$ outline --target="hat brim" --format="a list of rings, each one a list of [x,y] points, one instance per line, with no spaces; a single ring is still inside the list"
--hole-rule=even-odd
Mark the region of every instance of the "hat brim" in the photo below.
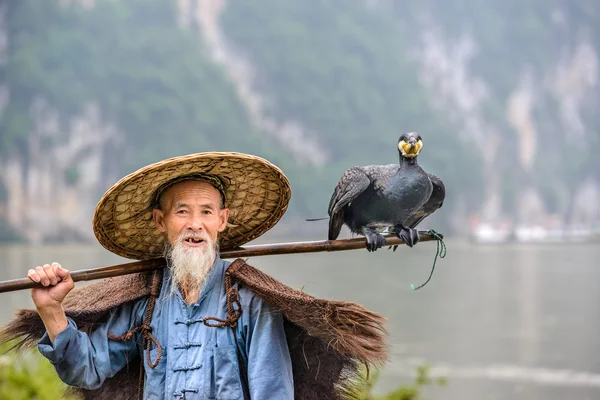
[[[211,152],[194,154],[171,158],[142,168],[123,178],[107,191],[97,205],[93,219],[94,234],[101,245],[113,253],[131,259],[144,260],[162,256],[165,246],[165,236],[157,230],[152,217],[152,197],[156,190],[170,181],[185,175],[208,174],[223,177],[228,182],[225,192],[225,205],[230,209],[227,229],[220,233],[219,242],[221,250],[231,250],[259,237],[275,225],[286,211],[291,195],[290,185],[287,178],[279,168],[262,158],[241,153],[227,152]]]

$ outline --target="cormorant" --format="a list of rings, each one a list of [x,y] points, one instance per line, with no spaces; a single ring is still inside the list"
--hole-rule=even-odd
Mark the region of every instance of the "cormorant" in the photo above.
[[[441,179],[434,175],[426,173],[418,164],[417,157],[423,146],[421,136],[415,132],[401,134],[398,142],[399,164],[358,166],[348,169],[337,184],[329,204],[329,241],[338,237],[343,224],[347,225],[353,233],[362,234],[366,237],[368,251],[374,251],[385,244],[385,239],[380,232],[385,228],[392,228],[396,235],[411,247],[418,242],[419,238],[416,226],[426,217],[442,206],[445,196],[445,188]]]

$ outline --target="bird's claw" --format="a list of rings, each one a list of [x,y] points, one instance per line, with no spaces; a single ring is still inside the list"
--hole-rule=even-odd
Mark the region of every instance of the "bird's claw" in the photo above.
[[[400,230],[398,234],[397,234],[400,239],[402,239],[405,244],[412,248],[419,240],[419,235],[417,230],[412,228],[405,228]]]
[[[367,249],[369,252],[373,252],[380,248],[386,244],[386,240],[384,236],[378,233],[373,231],[374,232],[365,231],[365,235],[367,242]]]

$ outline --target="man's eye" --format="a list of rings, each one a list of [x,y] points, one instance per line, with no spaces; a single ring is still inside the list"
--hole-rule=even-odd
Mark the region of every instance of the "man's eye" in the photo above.
[[[179,210],[178,209],[177,214],[184,214],[188,212],[185,210]]]
[[[213,213],[209,210],[205,210],[203,213],[208,215]]]

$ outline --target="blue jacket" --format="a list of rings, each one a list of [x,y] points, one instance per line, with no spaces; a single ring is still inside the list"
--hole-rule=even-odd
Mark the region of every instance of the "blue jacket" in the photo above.
[[[112,377],[133,358],[142,354],[145,368],[144,399],[206,399],[235,400],[244,398],[237,353],[232,330],[228,327],[208,327],[201,322],[204,317],[226,318],[226,299],[224,287],[225,272],[230,263],[217,258],[201,290],[197,303],[187,305],[178,289],[170,295],[171,279],[168,268],[164,269],[161,293],[156,302],[151,324],[152,333],[162,346],[162,356],[158,365],[152,369],[148,364],[140,335],[136,334],[131,341],[125,342],[108,339],[108,334],[121,335],[144,322],[148,298],[124,304],[113,310],[106,321],[89,335],[79,331],[73,320],[69,319],[69,326],[57,336],[53,345],[46,334],[38,344],[39,351],[51,361],[62,380],[69,385],[90,389],[99,388],[106,378]],[[251,399],[293,399],[294,394],[291,362],[281,313],[272,309],[252,292],[242,287],[238,294],[243,309],[236,330],[243,360],[247,367],[248,385]],[[152,361],[156,360],[158,348],[154,346],[150,353]]]

